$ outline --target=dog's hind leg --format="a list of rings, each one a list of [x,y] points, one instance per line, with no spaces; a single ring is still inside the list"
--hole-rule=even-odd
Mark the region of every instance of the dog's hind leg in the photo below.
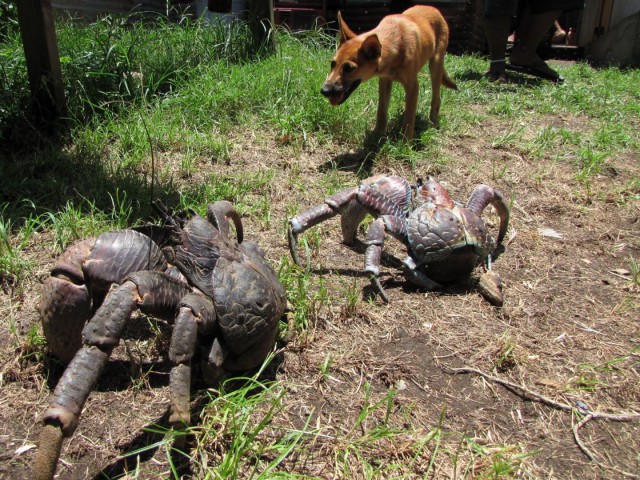
[[[375,130],[375,131],[382,134],[386,130],[388,118],[388,112],[392,88],[392,80],[385,78],[379,78],[379,98]]]

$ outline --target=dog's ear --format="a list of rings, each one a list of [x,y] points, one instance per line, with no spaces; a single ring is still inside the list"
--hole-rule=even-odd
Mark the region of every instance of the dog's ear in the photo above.
[[[360,51],[365,59],[370,61],[378,59],[381,55],[381,51],[382,47],[377,34],[372,34],[367,37],[363,42],[360,48]]]
[[[339,27],[339,31],[338,35],[339,45],[341,45],[352,38],[354,38],[356,35],[346,24],[343,19],[340,11],[338,11],[337,16]]]

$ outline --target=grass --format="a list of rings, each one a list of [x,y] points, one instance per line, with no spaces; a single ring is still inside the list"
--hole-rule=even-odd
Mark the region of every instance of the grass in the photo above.
[[[368,148],[363,142],[374,115],[375,82],[365,83],[350,99],[348,108],[332,108],[317,93],[335,42],[322,32],[278,33],[276,53],[253,52],[248,30],[243,24],[209,26],[186,20],[179,24],[134,22],[107,16],[93,25],[58,24],[58,38],[70,118],[48,133],[31,124],[25,108],[27,90],[24,60],[17,31],[12,26],[0,30],[0,209],[0,284],[13,297],[20,298],[19,285],[35,281],[34,245],[46,241],[46,264],[75,240],[111,229],[140,224],[152,217],[149,202],[156,197],[177,208],[192,208],[203,215],[207,202],[223,199],[232,201],[244,217],[253,221],[253,234],[261,244],[274,229],[283,240],[285,218],[352,184],[372,171],[402,171],[416,176],[460,169],[465,177],[476,178],[481,165],[472,150],[462,162],[450,146],[470,138],[494,151],[491,176],[516,191],[523,180],[518,164],[499,156],[507,153],[539,166],[539,188],[558,169],[567,173],[568,188],[579,203],[612,197],[613,202],[632,211],[640,198],[640,183],[637,178],[611,189],[600,179],[615,177],[626,161],[637,161],[640,149],[637,133],[640,123],[639,70],[594,69],[583,63],[564,66],[565,87],[530,81],[521,85],[490,86],[475,73],[482,72],[486,60],[474,55],[448,56],[447,67],[453,77],[463,79],[458,92],[444,91],[441,127],[421,129],[415,142],[407,144],[398,135],[403,92],[397,85],[393,91],[390,134],[384,143]],[[434,475],[440,464],[450,466],[460,478],[519,478],[527,471],[530,452],[520,445],[496,440],[487,445],[468,435],[443,429],[444,415],[428,429],[410,426],[411,408],[396,409],[399,393],[393,386],[382,391],[367,380],[353,400],[358,409],[347,413],[350,423],[340,431],[318,411],[309,411],[300,426],[284,426],[279,419],[296,398],[287,385],[254,376],[207,393],[199,420],[189,432],[195,437],[191,458],[199,478],[309,478],[321,459],[336,477],[390,478]],[[313,228],[300,239],[316,270],[295,267],[280,244],[269,252],[292,305],[295,350],[302,352],[314,342],[314,331],[339,318],[356,317],[362,308],[359,276],[341,278],[337,287],[325,279],[323,264],[332,255],[321,228]],[[359,162],[357,170],[344,166],[339,155],[327,154],[326,169],[317,185],[309,181],[306,157],[321,148],[352,154]],[[39,360],[47,350],[36,325],[22,333],[13,321],[12,334],[26,356]],[[493,357],[493,366],[502,373],[521,368],[514,338],[504,334]],[[570,389],[584,393],[606,389],[597,367],[577,366]],[[325,389],[342,374],[339,353],[325,352],[315,365]],[[233,169],[234,158],[253,143],[260,146],[271,163]],[[635,292],[640,282],[637,251],[624,257]],[[421,92],[418,123],[425,126],[430,96]],[[500,130],[483,131],[488,119],[499,120]],[[557,118],[572,118],[576,123],[555,124]],[[161,444],[170,451],[170,435]],[[277,199],[286,206],[274,208]]]
[[[34,232],[41,227],[35,224],[39,222],[37,218],[29,217],[17,232],[14,232],[14,227],[12,221],[7,214],[10,205],[5,203],[0,216],[0,278],[11,284],[19,282],[27,277],[31,270],[31,262],[22,257],[22,251],[30,240]]]

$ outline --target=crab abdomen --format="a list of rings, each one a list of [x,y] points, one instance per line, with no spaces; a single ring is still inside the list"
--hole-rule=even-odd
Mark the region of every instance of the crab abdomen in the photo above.
[[[456,211],[428,204],[413,211],[407,222],[407,238],[411,251],[415,256],[419,263],[429,263],[447,258],[454,250],[467,245],[464,224]]]
[[[479,261],[489,250],[491,243],[484,222],[472,212],[462,208],[449,209],[431,204],[426,204],[414,211],[408,219],[407,236],[410,251],[418,266],[426,268],[430,278],[439,282],[447,282],[455,280],[469,273],[475,268]]]
[[[261,362],[266,354],[261,351],[262,347],[271,348],[274,342],[278,323],[286,307],[286,298],[284,290],[275,273],[258,252],[247,248],[251,244],[243,244],[244,261],[235,261],[221,256],[214,272],[214,301],[218,318],[218,324],[225,344],[234,355],[235,361],[242,369],[254,367]]]

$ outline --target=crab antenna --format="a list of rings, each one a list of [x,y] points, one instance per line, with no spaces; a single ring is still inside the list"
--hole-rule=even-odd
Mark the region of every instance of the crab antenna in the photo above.
[[[165,223],[172,225],[176,225],[175,219],[170,215],[169,211],[161,201],[158,199],[151,202],[153,208],[161,217]]]

